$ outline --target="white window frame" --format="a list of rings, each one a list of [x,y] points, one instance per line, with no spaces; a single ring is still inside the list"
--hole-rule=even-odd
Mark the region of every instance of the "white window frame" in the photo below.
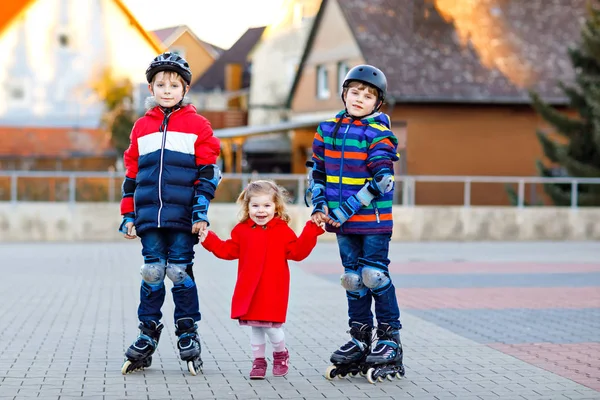
[[[331,94],[329,88],[328,70],[326,65],[322,64],[321,65],[317,65],[316,70],[317,99],[329,99]]]
[[[337,66],[338,86],[338,94],[340,94],[341,95],[343,90],[342,86],[345,78],[350,68],[347,62],[343,61],[339,61]]]

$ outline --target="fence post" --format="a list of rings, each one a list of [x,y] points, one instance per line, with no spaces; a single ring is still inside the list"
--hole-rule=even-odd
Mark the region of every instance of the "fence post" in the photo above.
[[[467,178],[464,182],[464,197],[463,201],[464,205],[466,208],[470,207],[471,201],[471,180]]]
[[[576,180],[572,180],[571,185],[571,208],[578,208],[578,181]]]
[[[416,182],[415,178],[410,178],[409,190],[410,194],[410,206],[415,206],[416,200]]]
[[[525,183],[524,180],[519,180],[518,183],[518,200],[517,205],[519,208],[523,208],[524,206],[525,187]]]
[[[115,199],[114,181],[115,177],[115,172],[110,170],[109,174],[108,183],[108,201],[112,203]]]
[[[16,173],[16,172],[12,174],[11,175],[11,203],[16,204],[18,200],[17,198],[18,196],[18,177]]]
[[[74,174],[70,174],[69,177],[69,203],[74,206],[76,199],[76,179]]]
[[[299,178],[301,179],[298,179],[297,195],[297,199],[296,204],[298,204],[302,205],[304,201],[305,191],[305,179],[303,178]]]

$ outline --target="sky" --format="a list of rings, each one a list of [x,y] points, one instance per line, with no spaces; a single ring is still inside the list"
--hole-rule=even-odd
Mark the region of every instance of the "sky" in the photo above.
[[[122,0],[146,30],[155,30],[177,25],[187,25],[200,39],[226,49],[230,47],[249,27],[264,26],[269,24],[277,17],[284,0],[150,0]]]

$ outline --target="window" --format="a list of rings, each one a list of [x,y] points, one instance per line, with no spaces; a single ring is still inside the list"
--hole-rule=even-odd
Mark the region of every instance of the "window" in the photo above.
[[[328,72],[326,66],[322,65],[317,65],[317,99],[329,99],[330,95],[328,80]]]
[[[30,102],[26,79],[18,78],[14,78],[9,81],[5,83],[4,89],[8,99],[8,104],[11,106],[21,106],[26,105]]]
[[[343,61],[339,62],[338,63],[337,71],[338,77],[338,94],[342,94],[342,86],[345,78],[349,70],[349,67],[347,63]]]

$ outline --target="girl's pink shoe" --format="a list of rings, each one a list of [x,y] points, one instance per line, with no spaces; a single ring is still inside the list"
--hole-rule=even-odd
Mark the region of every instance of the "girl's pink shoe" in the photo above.
[[[267,362],[265,358],[256,358],[253,362],[252,369],[250,373],[250,379],[264,379],[266,375],[267,367]]]
[[[288,374],[289,368],[289,354],[287,349],[283,350],[285,351],[279,352],[273,352],[273,376],[284,376]]]

